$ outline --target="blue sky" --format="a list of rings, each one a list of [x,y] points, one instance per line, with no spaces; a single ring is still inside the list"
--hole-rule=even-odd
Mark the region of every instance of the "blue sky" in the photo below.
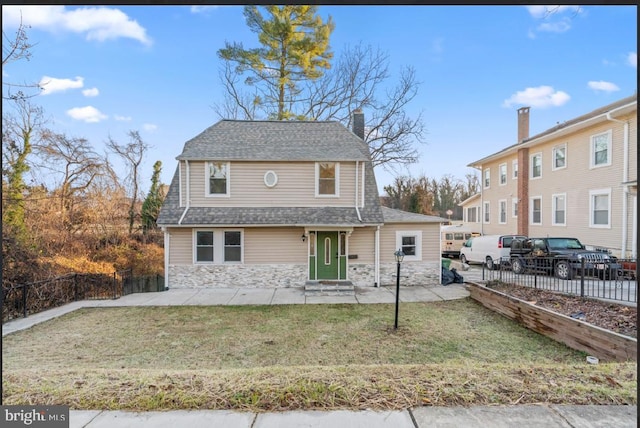
[[[517,108],[530,105],[530,135],[535,134],[604,105],[633,94],[637,89],[637,6],[577,6],[554,8],[555,13],[547,14],[543,6],[322,6],[317,11],[325,20],[330,14],[336,26],[329,43],[337,58],[344,47],[364,43],[389,54],[390,84],[396,81],[403,66],[412,66],[420,83],[419,94],[406,110],[414,117],[422,113],[427,132],[425,144],[419,146],[420,162],[398,172],[438,179],[447,173],[462,179],[473,170],[465,166],[516,142]],[[226,42],[242,42],[245,47],[258,47],[257,35],[248,30],[240,6],[65,6],[3,6],[3,32],[14,33],[21,13],[31,42],[35,44],[31,60],[11,63],[3,67],[3,80],[13,82],[47,82],[44,91],[33,100],[44,108],[52,129],[72,137],[86,137],[100,153],[109,137],[124,144],[129,130],[138,130],[145,141],[153,146],[143,166],[142,186],[147,190],[153,164],[157,159],[163,162],[162,182],[169,184],[185,142],[219,120],[211,106],[221,100],[217,52]],[[378,169],[376,173],[379,189],[392,182],[394,174]]]

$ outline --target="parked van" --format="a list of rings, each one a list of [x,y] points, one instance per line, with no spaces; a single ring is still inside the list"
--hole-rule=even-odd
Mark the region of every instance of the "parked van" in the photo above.
[[[464,244],[460,251],[460,261],[464,263],[485,263],[488,269],[498,269],[501,259],[509,260],[510,256],[510,250],[511,244],[514,239],[526,239],[526,237],[521,235],[485,235],[470,239]]]
[[[461,248],[466,241],[473,237],[479,236],[482,234],[473,227],[461,224],[441,226],[441,253],[442,257],[459,257]]]

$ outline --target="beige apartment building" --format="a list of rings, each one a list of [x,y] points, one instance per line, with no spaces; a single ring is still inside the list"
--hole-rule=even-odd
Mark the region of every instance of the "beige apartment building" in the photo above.
[[[478,223],[483,234],[521,234],[529,236],[561,236],[576,237],[588,247],[609,249],[616,256],[636,258],[637,249],[637,93],[558,125],[534,136],[529,136],[529,106],[518,109],[518,139],[516,144],[471,163],[467,166],[478,169],[481,175],[481,192],[462,202],[465,223]]]

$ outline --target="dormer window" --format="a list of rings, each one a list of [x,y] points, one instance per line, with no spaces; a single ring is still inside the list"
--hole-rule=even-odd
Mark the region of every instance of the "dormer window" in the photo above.
[[[207,180],[206,191],[207,196],[229,196],[229,162],[206,162]]]

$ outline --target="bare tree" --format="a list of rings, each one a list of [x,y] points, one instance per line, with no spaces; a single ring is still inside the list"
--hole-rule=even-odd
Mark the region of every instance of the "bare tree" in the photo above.
[[[421,113],[412,118],[405,109],[417,97],[419,86],[413,67],[405,67],[402,71],[398,82],[390,89],[385,89],[390,78],[388,67],[389,60],[388,55],[371,47],[359,45],[352,48],[347,46],[330,70],[326,70],[321,78],[307,80],[305,85],[300,87],[295,99],[289,99],[285,109],[291,113],[291,117],[304,120],[336,120],[351,128],[352,112],[359,108],[366,111],[365,140],[369,146],[374,166],[381,166],[386,169],[395,171],[395,167],[416,162],[418,157],[417,144],[424,143],[425,128]],[[227,67],[220,74],[225,94],[224,103],[213,107],[220,118],[259,119],[258,115],[266,113],[260,109],[260,103],[255,102],[257,94],[244,91],[245,86],[234,69]]]
[[[72,217],[74,205],[83,200],[77,197],[84,195],[96,177],[103,172],[104,161],[93,149],[87,139],[68,137],[64,134],[47,131],[43,133],[42,143],[34,147],[36,152],[42,158],[41,167],[47,170],[47,176],[56,180],[54,192],[60,201],[59,207],[62,214]]]
[[[139,193],[139,168],[150,145],[144,142],[137,131],[131,130],[128,134],[131,142],[124,144],[119,144],[110,137],[107,144],[107,148],[124,160],[127,165],[128,172],[127,179],[130,191],[130,201],[128,214],[129,222],[129,234],[132,234],[136,215],[136,207],[138,203]]]
[[[31,56],[31,51],[34,45],[29,42],[26,30],[31,27],[24,25],[21,20],[14,36],[9,36],[3,30],[3,38],[2,47],[3,55],[2,59],[3,77],[3,99],[17,99],[29,97],[36,95],[38,93],[28,95],[23,92],[26,88],[32,89],[37,88],[39,94],[40,86],[36,83],[24,83],[20,84],[6,80],[4,77],[4,69],[6,65],[12,62],[23,60],[30,60]]]

